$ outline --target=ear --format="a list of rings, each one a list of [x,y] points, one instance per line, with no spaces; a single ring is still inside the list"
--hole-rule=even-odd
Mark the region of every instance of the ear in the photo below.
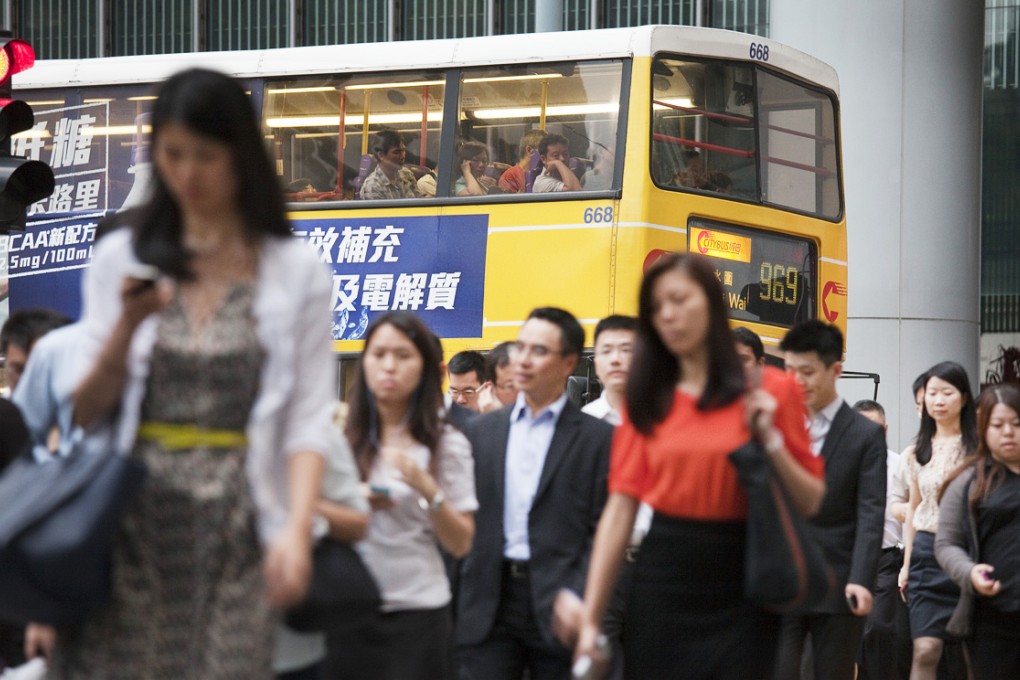
[[[842,375],[843,370],[843,366],[842,361],[836,361],[833,366],[834,368],[834,374],[837,379]]]

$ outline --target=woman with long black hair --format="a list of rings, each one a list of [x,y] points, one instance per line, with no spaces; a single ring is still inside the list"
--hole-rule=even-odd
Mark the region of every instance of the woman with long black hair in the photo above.
[[[721,287],[710,264],[697,254],[665,256],[648,271],[641,286],[636,346],[627,388],[625,417],[613,441],[609,499],[598,526],[585,592],[586,611],[576,654],[595,654],[600,623],[614,586],[640,500],[652,506],[656,514],[637,558],[624,621],[624,673],[630,679],[754,678],[772,667],[779,631],[778,617],[756,608],[743,595],[746,498],[728,454],[755,436],[761,440],[778,476],[802,513],[815,513],[824,494],[823,465],[810,451],[801,392],[793,379],[772,368],[761,373],[761,388],[747,385],[730,330]]]
[[[396,311],[378,316],[367,329],[364,349],[352,389],[345,431],[368,491],[372,512],[368,536],[360,545],[364,561],[379,584],[383,610],[374,625],[368,625],[328,642],[334,646],[328,657],[337,659],[337,671],[327,669],[327,677],[370,678],[381,680],[446,680],[452,677],[452,622],[450,585],[439,547],[458,560],[470,550],[474,532],[473,512],[478,508],[470,444],[462,434],[443,420],[439,342],[422,321],[410,312]]]
[[[910,680],[934,680],[947,641],[953,640],[945,629],[960,596],[959,588],[941,569],[934,556],[934,540],[939,521],[938,499],[940,491],[951,473],[976,449],[978,441],[975,406],[968,377],[962,366],[955,362],[945,360],[928,370],[920,429],[914,443],[905,451],[910,489],[904,532],[904,563],[898,583],[908,598],[913,655]],[[963,660],[955,660],[959,666]]]
[[[84,350],[93,364],[74,394],[75,423],[90,428],[110,427],[116,452],[142,459],[148,468],[147,482],[123,521],[114,548],[111,600],[77,628],[60,630],[50,666],[51,677],[88,679],[207,678],[246,680],[270,678],[274,609],[296,603],[306,591],[311,567],[312,518],[326,462],[337,446],[329,427],[335,386],[330,374],[329,277],[312,249],[294,237],[286,220],[282,195],[247,95],[239,83],[217,72],[195,69],[176,74],[160,86],[152,117],[153,182],[148,203],[97,245],[85,285]]]

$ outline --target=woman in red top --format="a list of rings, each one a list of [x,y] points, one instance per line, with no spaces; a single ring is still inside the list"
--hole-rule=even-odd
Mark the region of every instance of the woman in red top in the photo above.
[[[819,506],[824,492],[823,461],[812,455],[805,425],[804,405],[797,385],[778,370],[765,369],[761,388],[748,389],[728,324],[723,292],[710,263],[696,254],[664,257],[647,272],[640,291],[637,343],[627,389],[626,412],[614,439],[609,484],[610,497],[599,523],[592,554],[585,597],[586,607],[576,655],[595,655],[599,626],[619,570],[639,502],[645,501],[655,509],[655,518],[638,554],[623,629],[625,677],[637,679],[701,678],[746,680],[768,676],[778,637],[778,617],[757,609],[742,596],[746,499],[728,454],[754,436],[762,441],[776,473],[803,514],[813,514]]]

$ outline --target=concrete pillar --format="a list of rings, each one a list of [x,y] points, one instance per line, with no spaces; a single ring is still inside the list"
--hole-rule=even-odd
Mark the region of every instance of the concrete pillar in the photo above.
[[[983,28],[984,2],[969,0],[771,0],[771,37],[826,61],[837,70],[840,82],[849,266],[847,369],[880,373],[882,382],[878,395],[890,419],[889,446],[901,450],[916,433],[918,423],[909,386],[919,373],[940,360],[958,360],[969,372],[974,389],[978,390],[981,125]],[[863,381],[841,381],[840,390],[850,401],[867,396]]]
[[[563,31],[563,0],[536,0],[536,15],[535,32],[542,32]]]

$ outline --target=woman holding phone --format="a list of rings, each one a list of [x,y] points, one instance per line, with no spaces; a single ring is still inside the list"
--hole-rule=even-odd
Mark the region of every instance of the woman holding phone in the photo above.
[[[311,567],[312,519],[325,465],[337,443],[330,433],[333,381],[323,367],[330,365],[329,309],[330,279],[312,249],[294,237],[286,220],[280,188],[263,144],[247,94],[237,82],[217,72],[195,69],[176,74],[160,86],[152,117],[153,182],[148,203],[97,244],[84,287],[83,350],[93,363],[74,395],[74,421],[90,430],[109,429],[115,452],[143,459],[149,471],[145,486],[124,518],[113,551],[113,580],[110,600],[79,627],[60,630],[49,666],[53,678],[208,678],[246,680],[272,677],[274,610],[298,602],[306,590]]]
[[[802,394],[792,377],[767,367],[748,385],[735,348],[721,287],[709,262],[694,254],[664,256],[646,274],[640,290],[636,345],[627,387],[625,415],[614,438],[609,483],[610,496],[598,526],[588,573],[583,622],[576,654],[598,658],[599,628],[625,552],[639,502],[649,503],[656,512],[637,558],[624,619],[624,674],[629,678],[743,679],[761,676],[762,670],[771,668],[778,640],[779,616],[759,610],[743,597],[746,498],[728,454],[756,436],[797,508],[807,515],[816,511],[824,494],[823,461],[812,455],[805,426]]]
[[[376,678],[380,680],[443,680],[453,677],[451,639],[450,586],[439,547],[458,560],[470,550],[474,532],[473,512],[477,509],[471,448],[465,437],[443,421],[439,343],[423,322],[410,312],[396,311],[377,316],[367,331],[364,349],[353,386],[345,432],[353,450],[372,508],[369,532],[361,546],[364,561],[379,584],[383,608],[375,626],[365,626],[339,641],[350,678]]]
[[[959,586],[963,594],[953,616],[961,625],[960,634],[970,629],[970,662],[975,680],[1010,680],[1020,677],[1020,389],[1010,384],[988,386],[978,399],[977,416],[979,439],[976,452],[950,479],[940,500],[940,520],[935,542],[935,556],[945,571]]]

